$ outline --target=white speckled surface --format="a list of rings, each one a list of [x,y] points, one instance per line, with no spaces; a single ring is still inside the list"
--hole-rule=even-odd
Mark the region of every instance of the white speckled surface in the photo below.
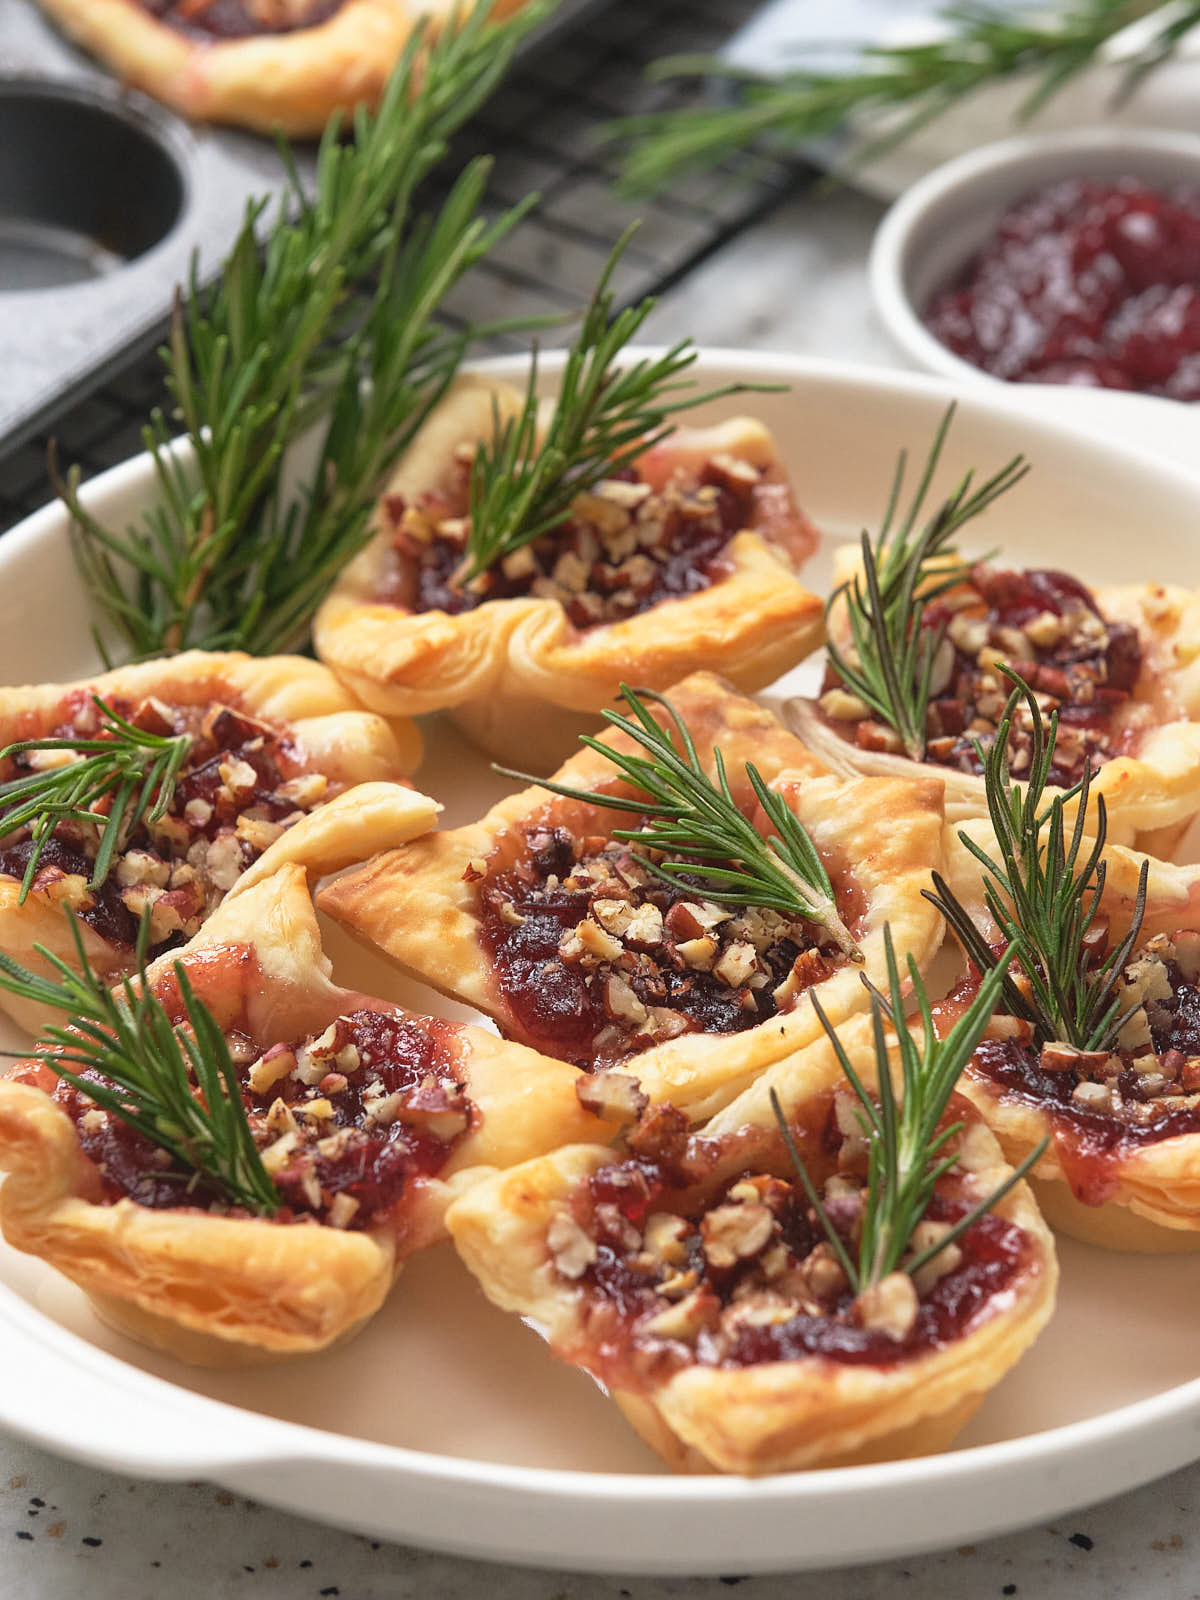
[[[733,1592],[742,1600],[870,1600],[912,1595],[920,1600],[969,1600],[1005,1596],[1057,1600],[1194,1600],[1200,1597],[1200,1466],[1058,1523],[958,1551],[829,1573],[737,1578],[740,1551],[731,1548],[727,1579],[645,1579],[590,1577],[495,1567],[371,1542],[261,1507],[210,1485],[143,1484],[61,1461],[16,1439],[0,1435],[0,1595],[7,1600],[213,1600],[338,1597],[342,1600],[611,1600],[705,1599]],[[648,338],[669,340],[687,331],[704,343],[766,347],[891,364],[895,359],[868,311],[863,262],[880,207],[856,194],[795,198],[767,222],[736,240],[663,301],[646,330]]]

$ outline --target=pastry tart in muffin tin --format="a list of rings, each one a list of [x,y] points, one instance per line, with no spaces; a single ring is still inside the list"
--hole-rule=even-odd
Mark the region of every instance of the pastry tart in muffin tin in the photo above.
[[[661,1107],[642,1119],[623,1153],[591,1144],[564,1148],[492,1177],[455,1202],[446,1218],[457,1248],[491,1300],[536,1326],[557,1356],[592,1373],[647,1441],[676,1470],[764,1473],[920,1455],[945,1448],[988,1392],[1031,1344],[1052,1313],[1057,1275],[1052,1239],[1023,1183],[912,1276],[897,1270],[856,1300],[789,1162],[767,1095],[774,1088],[813,1182],[848,1234],[862,1199],[864,1163],[861,1115],[825,1037],[778,1064],[697,1134],[673,1108]],[[952,1102],[949,1117],[967,1124],[950,1147],[958,1164],[940,1180],[913,1245],[923,1249],[999,1186],[1010,1174],[993,1135],[965,1102]],[[857,1016],[838,1031],[868,1090],[875,1089],[871,1019]]]
[[[944,781],[950,821],[987,814],[976,739],[987,745],[999,722],[1012,684],[995,669],[998,661],[1015,669],[1037,693],[1044,712],[1059,711],[1059,730],[1053,782],[1066,787],[1078,780],[1087,761],[1093,767],[1092,795],[1105,798],[1110,839],[1168,855],[1200,805],[1200,596],[1177,586],[1090,587],[1074,576],[1048,569],[1009,570],[977,564],[963,582],[926,606],[922,625],[948,629],[935,665],[924,770]],[[820,699],[791,701],[787,720],[833,770],[846,773],[899,773],[913,768],[896,735],[845,689],[830,666]],[[862,572],[860,548],[843,546],[835,558],[835,588],[852,583]],[[1029,763],[1030,731],[1019,720],[1010,744],[1013,777],[1021,778]],[[845,600],[838,598],[828,619],[832,639],[844,648],[850,637]]]
[[[182,1015],[175,961],[227,1036],[256,1142],[284,1206],[266,1218],[232,1208],[199,1182],[182,1180],[162,1151],[37,1062],[19,1063],[0,1084],[0,1224],[9,1243],[52,1264],[84,1289],[103,1318],[122,1331],[196,1364],[222,1365],[315,1351],[352,1332],[379,1308],[405,1258],[443,1236],[445,1206],[480,1176],[572,1139],[610,1137],[614,1128],[583,1110],[576,1096],[576,1070],[471,1026],[420,1015],[333,984],[301,867],[288,864],[219,908],[185,949],[162,956],[148,970],[148,982],[171,1014]]]
[[[140,89],[193,120],[232,123],[270,134],[277,130],[292,135],[318,135],[334,112],[349,114],[359,105],[373,108],[415,27],[424,15],[438,24],[450,11],[448,0],[219,0],[39,0],[43,8],[72,39],[110,67],[124,84]],[[492,10],[493,19],[519,9],[522,0],[501,0]]]
[[[463,559],[471,459],[478,443],[522,410],[523,398],[514,388],[482,377],[461,377],[401,462],[380,507],[377,536],[345,572],[316,617],[316,651],[370,707],[390,716],[446,708],[470,736],[502,758],[545,772],[569,749],[584,713],[596,714],[615,698],[621,682],[659,690],[700,667],[717,670],[745,691],[762,688],[808,654],[823,638],[822,605],[795,574],[816,546],[817,534],[794,503],[772,438],[761,423],[741,416],[710,427],[678,428],[619,474],[576,498],[568,521],[464,587],[451,580]]]
[[[958,1085],[982,1113],[1011,1161],[1020,1162],[1048,1135],[1051,1142],[1030,1176],[1042,1211],[1057,1229],[1086,1241],[1116,1249],[1155,1252],[1200,1249],[1200,868],[1150,860],[1144,917],[1115,992],[1127,1017],[1110,1050],[1080,1051],[1058,1041],[1036,1046],[1029,1023],[998,1011]],[[1132,924],[1143,855],[1110,845],[1104,850],[1105,880],[1093,945],[1097,962],[1121,942]],[[985,908],[978,864],[957,838],[947,845],[947,884],[992,944],[1001,939]],[[978,976],[971,968],[937,1009],[940,1027],[949,1027],[977,990]],[[996,839],[988,823],[976,819],[962,831],[995,860]]]
[[[390,723],[363,708],[324,666],[298,657],[253,658],[239,653],[191,653],[116,669],[79,683],[0,689],[0,745],[52,737],[96,737],[103,716],[93,697],[149,733],[193,735],[167,812],[156,822],[141,818],[125,838],[105,883],[89,891],[98,838],[91,826],[61,822],[42,854],[29,896],[20,904],[21,887],[33,847],[27,828],[0,839],[0,947],[26,965],[40,966],[33,945],[40,942],[66,961],[75,958],[63,906],[76,912],[89,961],[96,973],[113,977],[131,970],[139,917],[148,907],[152,951],[187,940],[221,901],[269,875],[285,861],[299,862],[313,879],[361,860],[384,844],[423,832],[435,823],[438,805],[401,782],[420,760],[421,741],[413,723]],[[4,993],[0,1003],[30,1030],[48,1019],[36,1007]],[[36,763],[62,759],[59,751],[12,757],[4,779],[19,778]]]
[[[669,1100],[699,1120],[730,1100],[764,1068],[821,1031],[810,997],[816,995],[835,1024],[868,1003],[861,975],[884,982],[883,924],[890,923],[897,949],[925,965],[941,943],[942,920],[921,894],[940,858],[942,815],[939,784],[905,778],[849,780],[827,774],[770,712],[703,672],[672,688],[670,698],[710,775],[720,748],[736,802],[763,826],[744,768],[749,759],[808,831],[831,879],[838,912],[862,958],[851,960],[822,926],[759,908],[720,904],[653,878],[611,832],[631,818],[534,787],[504,798],[478,823],[402,845],[324,887],[317,903],[351,932],[443,992],[495,1018],[503,1034],[588,1068],[619,1067],[636,1075],[653,1100]],[[585,748],[555,774],[555,781],[583,790],[631,793],[602,754]],[[611,729],[602,740],[620,751],[634,748],[628,735]]]

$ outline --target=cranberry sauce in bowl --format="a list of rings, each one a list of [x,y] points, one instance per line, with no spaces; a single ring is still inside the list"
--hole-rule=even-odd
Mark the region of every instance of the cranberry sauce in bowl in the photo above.
[[[879,1291],[857,1299],[781,1149],[777,1170],[764,1170],[758,1161],[731,1180],[712,1182],[714,1169],[728,1170],[727,1142],[688,1137],[685,1117],[663,1106],[650,1114],[630,1138],[631,1153],[599,1168],[547,1230],[547,1245],[558,1273],[587,1291],[586,1328],[581,1351],[562,1351],[609,1386],[635,1390],[692,1363],[728,1368],[817,1356],[841,1363],[891,1366],[959,1339],[1008,1290],[1032,1259],[1030,1240],[1019,1227],[995,1214],[985,1215],[911,1278],[901,1270],[884,1279]],[[833,1224],[850,1250],[864,1201],[865,1166],[858,1114],[847,1095],[811,1103],[795,1136]],[[920,1229],[921,1249],[947,1231],[975,1202],[953,1170],[940,1181]]]
[[[846,959],[821,926],[765,908],[716,904],[698,886],[694,892],[661,881],[637,861],[630,846],[603,835],[581,836],[554,822],[550,811],[545,822],[530,824],[504,842],[478,874],[477,890],[481,937],[506,1000],[513,1034],[545,1052],[585,1068],[604,1068],[683,1033],[737,1033],[790,1008],[803,990],[835,970]],[[858,902],[854,884],[843,875],[834,879],[840,913],[850,922]]]
[[[997,663],[1013,667],[1035,691],[1044,715],[1058,711],[1059,725],[1051,783],[1068,787],[1081,777],[1086,763],[1095,766],[1116,755],[1133,753],[1137,731],[1121,727],[1120,711],[1129,704],[1141,670],[1143,651],[1136,628],[1104,619],[1085,585],[1066,573],[1041,569],[1012,571],[976,565],[965,580],[927,606],[921,623],[928,629],[946,629],[935,665],[928,715],[925,760],[966,773],[981,773],[976,741],[986,750],[994,737],[1012,686],[997,669]],[[900,736],[873,717],[865,703],[848,693],[831,666],[826,672],[820,704],[821,717],[840,735],[862,749],[901,752]],[[1027,774],[1032,746],[1028,709],[1018,706],[1009,742],[1011,771],[1017,778]]]
[[[60,823],[42,854],[32,888],[66,904],[111,945],[133,947],[143,909],[149,907],[152,954],[185,941],[197,931],[241,874],[287,829],[327,797],[329,787],[323,774],[306,771],[285,725],[269,725],[225,703],[172,704],[153,696],[136,703],[115,697],[110,709],[143,730],[159,735],[190,734],[192,741],[165,814],[153,822],[141,817],[121,843],[107,879],[94,890],[88,888],[97,851],[98,830],[72,821]],[[86,691],[74,691],[61,706],[59,720],[37,737],[104,738],[97,706]],[[0,838],[0,875],[21,880],[33,849],[28,829]],[[32,770],[40,751],[14,756],[2,778],[15,779]]]
[[[398,494],[385,497],[381,513],[394,548],[375,598],[417,612],[440,610],[454,614],[473,609],[488,600],[530,596],[560,601],[574,627],[582,629],[636,615],[663,601],[711,587],[731,571],[725,549],[735,532],[756,526],[765,532],[787,516],[788,491],[775,472],[728,453],[713,454],[699,469],[680,468],[658,484],[635,463],[575,498],[567,521],[505,558],[498,566],[466,584],[456,581],[466,548],[468,487],[472,447],[463,446],[449,490],[443,495],[425,494],[411,504]]]
[[[936,294],[924,312],[925,327],[954,354],[995,377],[1016,382],[1063,383],[1131,390],[1189,401],[1200,399],[1200,173],[1195,183],[1155,186],[1136,177],[1061,179],[1025,196],[1002,215],[990,239],[953,282]]]
[[[239,1074],[252,1135],[284,1204],[273,1220],[281,1222],[315,1222],[354,1230],[385,1223],[413,1180],[438,1174],[475,1115],[454,1067],[450,1047],[454,1024],[361,1006],[338,1017],[319,1033],[260,1049],[248,1036],[235,1031],[226,1036]],[[125,1197],[152,1209],[195,1207],[221,1212],[229,1208],[193,1174],[175,1169],[169,1155],[61,1079],[53,1096],[74,1121],[83,1151],[98,1170],[102,1200],[111,1203]],[[90,1070],[84,1080],[106,1081]]]
[[[1200,932],[1182,931],[1145,940],[1132,954],[1115,991],[1127,1018],[1110,1050],[1082,1051],[1055,1040],[1037,1049],[1028,1024],[1011,1017],[1000,1017],[969,1063],[970,1076],[990,1083],[1000,1098],[1035,1107],[1047,1117],[1053,1130],[1056,1156],[1076,1197],[1088,1204],[1102,1204],[1117,1190],[1117,1165],[1125,1152],[1181,1135],[1200,1134]],[[948,1026],[973,997],[979,982],[972,972],[937,1009],[941,1026]],[[1096,961],[1103,960],[1104,944],[1096,943]]]

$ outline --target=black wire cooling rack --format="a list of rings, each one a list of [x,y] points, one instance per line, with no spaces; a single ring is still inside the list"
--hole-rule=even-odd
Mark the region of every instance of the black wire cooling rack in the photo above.
[[[491,193],[498,211],[536,190],[542,203],[471,276],[460,284],[446,306],[447,321],[460,323],[570,311],[585,302],[617,237],[636,218],[642,223],[618,266],[613,287],[625,302],[667,289],[724,242],[777,205],[795,179],[796,167],[756,161],[751,171],[719,173],[680,183],[651,202],[625,203],[613,194],[615,158],[601,134],[610,120],[682,98],[687,92],[655,86],[644,76],[647,63],[673,52],[716,52],[758,8],[762,0],[614,0],[603,11],[520,66],[457,141],[445,168],[447,184],[470,156],[486,150],[495,158]],[[159,361],[152,346],[130,351],[128,364],[14,450],[0,456],[0,530],[10,526],[49,499],[46,462],[51,437],[63,463],[78,463],[86,476],[103,470],[141,449],[141,430],[151,408],[166,401]],[[510,336],[494,341],[497,352],[521,343]]]

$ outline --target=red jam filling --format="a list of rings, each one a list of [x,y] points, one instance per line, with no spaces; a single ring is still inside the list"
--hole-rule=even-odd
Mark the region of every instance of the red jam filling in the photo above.
[[[456,483],[446,496],[427,495],[411,506],[400,496],[385,497],[382,513],[391,532],[396,557],[375,598],[417,612],[440,610],[457,615],[490,600],[531,596],[559,600],[576,629],[620,621],[661,603],[709,588],[730,572],[725,547],[737,531],[770,523],[779,513],[778,498],[787,491],[764,472],[739,458],[717,455],[698,472],[678,471],[660,488],[642,479],[635,464],[575,498],[569,518],[467,585],[455,577],[464,559],[469,463],[459,463]]]
[[[997,657],[1017,671],[1037,694],[1044,713],[1059,712],[1059,730],[1050,783],[1066,787],[1081,778],[1086,762],[1094,766],[1126,750],[1113,718],[1130,699],[1143,664],[1140,640],[1133,626],[1104,619],[1086,587],[1068,574],[1046,569],[1006,570],[980,566],[973,567],[966,582],[926,608],[923,627],[947,629],[935,669],[927,722],[926,761],[968,773],[982,772],[975,741],[989,748],[1012,686],[991,664]],[[895,734],[865,714],[851,720],[835,714],[842,708],[835,695],[821,702],[830,724],[847,739],[866,749],[899,749]],[[1015,777],[1027,773],[1033,741],[1019,707],[1009,742],[1010,764]],[[824,689],[841,689],[841,680],[828,668]]]
[[[1135,390],[1190,401],[1200,399],[1200,188],[1182,187],[1159,191],[1131,177],[1112,182],[1067,179],[1041,190],[1005,213],[990,241],[955,283],[934,298],[923,319],[930,331],[955,354],[1001,379]]]
[[[437,1174],[474,1116],[450,1062],[446,1044],[453,1025],[363,1008],[340,1017],[318,1038],[273,1047],[258,1060],[287,1070],[265,1089],[255,1090],[250,1083],[264,1069],[245,1067],[243,1096],[255,1142],[262,1153],[284,1204],[274,1221],[315,1221],[358,1230],[388,1218],[413,1180]],[[192,1207],[227,1210],[204,1179],[174,1168],[168,1155],[61,1079],[53,1094],[75,1123],[83,1152],[98,1170],[107,1202],[125,1198],[152,1209]],[[235,1034],[230,1041],[235,1058],[258,1055],[246,1038]],[[105,1081],[90,1071],[86,1080]]]
[[[888,1366],[947,1345],[964,1335],[1030,1263],[1030,1243],[1021,1229],[993,1213],[983,1216],[957,1242],[957,1254],[942,1275],[921,1290],[910,1328],[900,1336],[857,1319],[852,1293],[838,1269],[822,1290],[820,1273],[830,1265],[828,1244],[800,1184],[752,1169],[696,1200],[697,1184],[722,1152],[721,1145],[678,1131],[674,1150],[654,1152],[662,1130],[653,1131],[646,1150],[599,1169],[575,1199],[574,1220],[592,1244],[592,1258],[582,1270],[564,1254],[569,1274],[590,1291],[584,1347],[568,1353],[608,1385],[637,1388],[647,1380],[660,1381],[686,1364],[733,1368],[815,1356],[846,1364]],[[973,1205],[953,1171],[941,1180],[925,1219],[952,1225]],[[851,1254],[862,1196],[851,1192],[831,1199],[827,1189],[826,1210]],[[842,1142],[831,1112],[815,1136],[834,1159]],[[714,1248],[714,1224],[720,1224],[720,1247]]]
[[[1144,1011],[1123,1029],[1113,1051],[1075,1053],[1053,1045],[1039,1051],[1024,1029],[1013,1037],[983,1040],[969,1065],[971,1075],[988,1079],[1004,1097],[1038,1108],[1051,1121],[1058,1158],[1076,1196],[1087,1204],[1101,1204],[1116,1191],[1118,1163],[1127,1152],[1178,1136],[1200,1133],[1200,988],[1197,981],[1200,935],[1176,934],[1171,941],[1159,936],[1133,955],[1121,987]],[[938,1008],[948,1024],[967,1006],[978,987],[978,977],[971,973]],[[1175,940],[1187,942],[1185,959],[1189,976],[1175,957]]]
[[[315,27],[329,20],[341,7],[343,0],[138,0],[144,9],[168,26],[180,32],[228,40],[289,33]]]
[[[142,817],[124,839],[105,883],[88,891],[97,847],[97,832],[73,821],[60,824],[42,854],[32,888],[60,899],[112,946],[133,947],[143,905],[151,908],[151,949],[155,954],[193,935],[236,880],[284,830],[326,796],[328,786],[321,775],[305,773],[288,733],[226,706],[169,705],[154,698],[137,704],[118,698],[111,709],[146,731],[162,735],[192,734],[193,741],[165,815],[151,824]],[[100,736],[98,713],[89,696],[77,694],[64,704],[60,723],[37,737]],[[0,874],[22,880],[34,847],[27,829],[0,841]],[[29,754],[14,757],[5,778],[17,778],[32,768]]]
[[[494,857],[477,889],[481,935],[507,1003],[513,1033],[545,1052],[589,1069],[617,1063],[667,1038],[689,1032],[732,1033],[747,1029],[789,1007],[802,989],[830,974],[845,958],[816,924],[789,920],[774,911],[713,905],[698,887],[693,893],[658,880],[638,864],[630,847],[603,837],[580,839],[562,827],[535,825],[524,830],[512,861]],[[843,917],[854,888],[846,883],[837,894]]]

